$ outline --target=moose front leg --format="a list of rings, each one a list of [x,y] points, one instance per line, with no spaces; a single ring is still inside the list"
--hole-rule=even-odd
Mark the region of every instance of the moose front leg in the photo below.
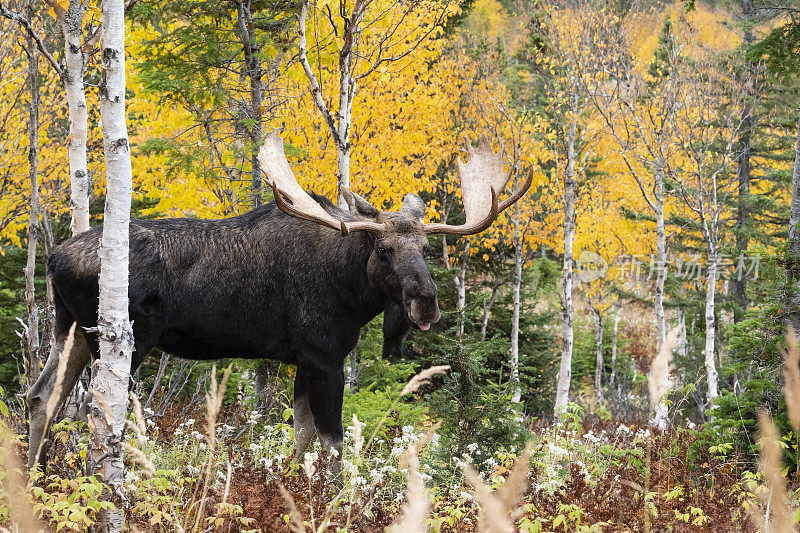
[[[335,478],[339,478],[341,470],[342,445],[343,439],[342,411],[344,384],[344,376],[342,367],[337,369],[318,369],[308,372],[308,400],[317,433],[323,448],[331,454],[330,468]]]
[[[29,433],[28,468],[32,468],[38,464],[42,465],[46,462],[47,444],[46,440],[48,431],[52,418],[72,391],[83,370],[90,360],[90,350],[83,332],[76,326],[72,347],[69,353],[64,353],[68,333],[62,330],[56,332],[50,355],[39,377],[26,396],[30,422]],[[63,370],[60,391],[54,391],[55,385],[58,380],[59,368],[59,362],[62,357],[67,358]],[[47,408],[51,395],[58,392],[58,398],[48,416]]]

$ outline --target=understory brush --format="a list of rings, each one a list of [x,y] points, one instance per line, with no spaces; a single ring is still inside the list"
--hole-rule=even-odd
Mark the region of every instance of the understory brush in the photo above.
[[[294,458],[291,410],[284,406],[269,416],[238,401],[222,406],[226,377],[211,382],[204,415],[178,422],[169,416],[157,418],[134,402],[126,443],[127,524],[130,531],[385,531],[549,531],[756,531],[769,503],[758,499],[768,490],[759,473],[730,447],[711,443],[702,428],[674,428],[662,433],[648,427],[584,414],[581,408],[572,404],[559,424],[533,424],[527,448],[487,451],[485,443],[472,442],[460,453],[447,456],[451,447],[440,435],[440,423],[422,415],[418,425],[404,425],[395,410],[406,395],[418,393],[421,383],[445,368],[414,377],[377,420],[361,421],[355,413],[349,421],[344,441],[341,476],[334,480],[328,468],[331,458],[317,446],[302,458]],[[93,523],[100,508],[100,482],[83,472],[88,439],[85,424],[64,420],[53,427],[51,454],[46,474],[35,476],[24,491],[14,479],[24,479],[20,466],[24,452],[23,440],[3,422],[4,467],[1,471],[0,525],[12,529],[24,519],[49,531],[84,531]],[[792,512],[797,508],[797,491],[790,490],[785,503]]]

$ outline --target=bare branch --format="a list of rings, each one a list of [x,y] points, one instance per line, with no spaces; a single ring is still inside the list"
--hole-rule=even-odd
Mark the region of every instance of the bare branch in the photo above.
[[[340,142],[335,121],[324,101],[319,83],[308,61],[307,54],[306,29],[306,21],[308,9],[308,1],[304,0],[298,20],[299,50],[299,60],[311,85],[311,90],[313,99],[316,106],[319,110],[337,146],[340,147]]]
[[[55,59],[46,48],[43,42],[32,26],[30,21],[19,13],[9,10],[0,2],[0,16],[16,22],[20,24],[32,38],[41,54],[45,57],[62,80],[66,79],[66,74],[63,68]]]

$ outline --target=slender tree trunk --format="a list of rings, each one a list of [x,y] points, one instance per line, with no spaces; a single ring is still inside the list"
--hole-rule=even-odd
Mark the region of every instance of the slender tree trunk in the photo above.
[[[718,375],[716,367],[715,358],[716,325],[715,306],[716,283],[717,273],[717,255],[715,247],[709,246],[708,256],[707,277],[707,285],[705,315],[706,334],[704,355],[708,386],[708,399],[709,405],[712,405],[714,400],[718,394]]]
[[[39,309],[35,297],[35,275],[38,238],[39,210],[38,165],[39,119],[38,54],[33,38],[26,32],[26,44],[28,56],[28,74],[27,79],[30,98],[29,113],[28,136],[29,148],[28,152],[30,191],[30,204],[27,234],[27,259],[24,271],[25,277],[25,298],[27,310],[27,320],[26,343],[27,352],[26,363],[26,380],[29,389],[39,377],[40,369]],[[32,4],[25,10],[28,21],[32,21],[33,13]]]
[[[262,117],[261,110],[263,97],[262,68],[258,53],[259,49],[253,38],[251,31],[253,24],[249,3],[239,2],[237,6],[237,12],[240,36],[245,56],[245,66],[250,83],[250,118],[254,124],[248,129],[251,143],[251,195],[253,207],[262,206],[262,174],[257,156],[262,140]]]
[[[603,344],[604,326],[602,313],[599,308],[593,306],[592,313],[594,320],[596,340],[596,364],[594,381],[596,397],[598,404],[602,406],[603,400],[602,379],[604,367]]]
[[[656,264],[657,272],[654,303],[654,309],[656,322],[657,340],[657,353],[665,343],[666,332],[665,314],[663,305],[664,297],[664,289],[666,270],[667,251],[666,246],[666,237],[664,215],[664,179],[662,171],[664,169],[659,169],[655,176],[655,190],[657,238],[657,266]]]
[[[70,184],[71,234],[75,235],[87,231],[90,227],[89,197],[90,193],[90,181],[87,160],[88,112],[83,78],[85,65],[85,57],[83,47],[81,43],[82,27],[85,5],[81,0],[70,0],[66,13],[60,22],[65,44],[65,70],[64,83],[69,112],[70,132],[67,145],[70,171]],[[83,383],[80,379],[65,403],[64,410],[65,416],[76,419],[81,417],[80,407],[83,403],[86,392]]]
[[[81,42],[81,28],[84,12],[84,4],[79,0],[70,0],[66,14],[60,23],[65,43],[65,52],[66,74],[64,78],[65,89],[69,111],[70,131],[68,146],[70,173],[71,201],[71,230],[73,235],[89,230],[89,192],[90,184],[87,161],[87,131],[88,115],[83,78],[84,70],[84,54]]]
[[[491,316],[491,311],[494,304],[495,304],[499,294],[500,282],[499,276],[495,276],[493,280],[491,293],[488,300],[484,299],[484,305],[481,326],[480,338],[481,342],[486,340],[488,326],[488,322]]]
[[[556,397],[554,411],[556,419],[564,412],[569,401],[569,392],[571,381],[571,368],[573,348],[573,332],[572,321],[573,307],[572,298],[573,276],[573,245],[575,229],[575,203],[576,191],[575,168],[575,152],[576,124],[573,122],[568,141],[568,159],[564,185],[564,253],[562,271],[562,352],[560,368],[558,375]]]
[[[800,332],[800,227],[797,226],[800,222],[800,116],[799,116],[796,148],[792,179],[792,197],[791,201],[786,264],[787,288],[787,308],[786,312],[789,324],[793,327],[795,332]]]
[[[446,235],[442,235],[442,253],[443,265],[446,270],[448,270],[452,267],[451,263]]]
[[[688,356],[688,343],[686,321],[686,312],[685,308],[681,308],[678,310],[679,316],[678,320],[679,322],[679,336],[678,340],[679,346],[679,353],[683,359]]]
[[[615,315],[612,337],[612,349],[611,372],[609,382],[611,387],[615,387],[616,377],[617,360],[618,338],[618,327],[620,319],[621,308],[617,308]]]
[[[102,58],[102,77],[99,89],[103,136],[107,173],[107,188],[103,232],[100,251],[101,265],[99,287],[98,327],[101,357],[93,363],[91,420],[95,428],[90,439],[91,474],[98,474],[105,486],[101,499],[112,502],[114,509],[100,512],[97,527],[98,532],[121,532],[123,528],[125,498],[123,485],[124,471],[122,444],[126,413],[132,351],[134,339],[128,312],[128,284],[129,228],[132,185],[131,163],[125,111],[125,39],[124,0],[103,0],[101,8],[103,33]]]
[[[510,376],[511,385],[513,392],[512,397],[512,401],[516,403],[520,402],[521,398],[521,386],[519,374],[519,333],[520,311],[520,297],[522,278],[522,270],[524,261],[523,252],[523,246],[520,233],[520,207],[518,202],[515,207],[513,222],[514,228],[514,236],[515,254],[514,252],[515,265],[513,285],[513,302],[511,335]]]
[[[467,237],[464,250],[461,258],[459,272],[454,281],[456,285],[458,297],[457,308],[459,315],[459,337],[463,337],[464,332],[466,297],[466,273],[470,251],[471,239]]]
[[[663,303],[666,268],[666,237],[664,217],[664,185],[663,168],[659,167],[654,174],[655,184],[655,208],[657,234],[656,281],[654,304],[654,310],[656,323],[657,343],[656,355],[660,352],[665,342],[666,331],[665,315]],[[653,418],[650,423],[659,428],[665,428],[667,424],[668,408],[664,402],[659,402],[653,412]],[[669,380],[669,373],[665,372],[658,377],[665,382]],[[659,389],[665,385],[658,384]]]
[[[741,257],[747,254],[749,243],[748,233],[749,229],[750,208],[751,156],[752,133],[754,125],[753,113],[755,105],[748,101],[741,111],[741,129],[739,134],[738,147],[739,154],[738,161],[738,196],[735,233],[737,255]],[[733,279],[733,291],[735,300],[737,304],[734,308],[734,322],[741,321],[747,308],[747,299],[746,294],[747,280],[743,273],[739,272]],[[752,0],[742,0],[742,15],[749,22],[754,12]],[[752,30],[747,26],[744,32],[744,42],[747,47],[755,41]],[[755,82],[755,66],[747,60],[747,75]]]

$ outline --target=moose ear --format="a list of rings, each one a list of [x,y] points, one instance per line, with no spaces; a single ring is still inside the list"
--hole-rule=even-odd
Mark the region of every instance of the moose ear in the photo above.
[[[410,193],[405,196],[399,213],[422,221],[425,215],[425,205],[423,200],[415,194]]]
[[[352,215],[368,219],[376,219],[379,213],[380,212],[366,200],[360,196],[345,188],[341,188],[341,193],[345,200]]]
[[[402,343],[403,339],[411,327],[410,323],[403,308],[393,301],[387,301],[384,308],[383,327],[383,358],[387,359],[393,356],[400,356],[402,352]]]

